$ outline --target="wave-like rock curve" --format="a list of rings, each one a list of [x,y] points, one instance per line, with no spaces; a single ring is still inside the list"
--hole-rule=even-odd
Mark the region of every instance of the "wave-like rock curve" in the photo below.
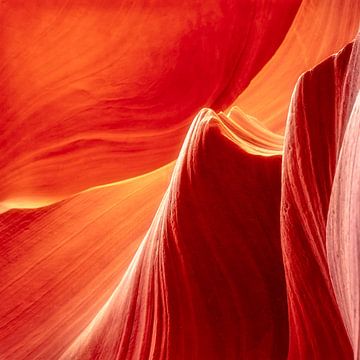
[[[95,319],[64,355],[63,359],[245,359],[286,358],[288,326],[284,276],[280,245],[279,221],[281,160],[279,156],[267,157],[252,155],[244,151],[224,134],[225,128],[220,118],[212,110],[202,110],[192,125],[177,162],[171,182],[152,224],[131,265],[114,294]]]
[[[337,260],[332,259],[328,262],[327,250],[333,255],[331,248],[345,240],[342,236],[327,239],[326,230],[330,197],[337,185],[333,185],[334,177],[350,115],[359,89],[359,83],[354,74],[358,73],[358,66],[353,60],[358,58],[358,41],[349,44],[337,54],[329,58],[301,77],[294,92],[288,120],[283,162],[281,213],[281,221],[282,243],[287,282],[290,334],[289,359],[352,359],[352,351],[349,340],[338,305],[330,275],[329,268],[336,268]],[[340,289],[346,280],[342,277]],[[344,216],[340,212],[336,216]],[[349,135],[355,136],[356,132]]]

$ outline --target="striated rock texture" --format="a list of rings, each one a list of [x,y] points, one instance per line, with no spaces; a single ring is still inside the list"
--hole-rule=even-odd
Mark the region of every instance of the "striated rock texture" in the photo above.
[[[0,215],[0,359],[56,359],[93,318],[116,287],[146,233],[163,194],[168,184],[172,166],[168,166],[145,176],[105,187],[96,188],[49,206],[37,209],[26,209],[12,210]]]
[[[332,248],[338,246],[345,240],[343,236],[330,237],[327,244],[326,229],[330,198],[333,190],[337,194],[337,184],[333,185],[336,168],[340,153],[349,147],[347,139],[342,150],[344,133],[348,132],[346,138],[356,136],[358,130],[354,124],[348,125],[349,119],[359,87],[358,76],[358,41],[348,45],[341,51],[302,76],[297,84],[293,97],[288,119],[283,161],[282,198],[281,203],[281,221],[282,243],[286,273],[289,309],[290,336],[289,359],[322,359],[326,358],[343,359],[352,359],[352,351],[335,296],[329,272],[329,264],[333,269],[337,260],[331,258],[328,264],[327,249],[332,254]],[[336,216],[344,216],[343,209],[337,209]],[[344,286],[346,279],[342,278],[341,281]],[[353,161],[349,154],[349,162]]]
[[[21,207],[48,204],[90,187],[133,177],[155,169],[175,159],[191,121],[202,107],[211,107],[218,112],[229,105],[270,58],[282,41],[300,5],[300,0],[278,0],[270,3],[266,0],[200,0],[172,1],[154,0],[90,1],[78,0],[66,2],[57,0],[43,2],[14,0],[0,3],[0,79],[2,84],[0,102],[0,144],[2,152],[0,159],[0,176],[2,180],[0,199]]]
[[[302,73],[312,68],[345,46],[354,39],[359,29],[360,2],[352,0],[303,0],[284,40],[274,55],[254,78],[246,89],[238,97],[232,105],[238,106],[245,112],[254,116],[271,130],[283,134],[285,127],[289,104],[296,82]]]
[[[343,106],[342,113],[349,121],[343,136],[343,141],[338,156],[335,176],[332,188],[327,223],[327,253],[331,278],[339,306],[354,352],[354,358],[359,360],[359,328],[360,324],[359,311],[359,295],[360,279],[359,275],[360,255],[359,251],[360,241],[360,148],[360,114],[359,110],[360,102],[359,96],[360,82],[360,41],[359,36],[353,47],[351,57],[346,76],[344,92],[340,100]]]
[[[212,110],[203,110],[195,119],[180,153],[170,184],[148,233],[115,293],[95,319],[64,355],[63,359],[268,359],[286,359],[288,331],[285,283],[280,245],[279,221],[281,161],[279,156],[265,157],[248,154],[224,135],[224,125]]]
[[[1,1],[0,5],[0,288],[0,360],[135,360],[360,359],[359,340],[360,182],[359,45],[360,2],[349,0],[284,0],[86,1]]]

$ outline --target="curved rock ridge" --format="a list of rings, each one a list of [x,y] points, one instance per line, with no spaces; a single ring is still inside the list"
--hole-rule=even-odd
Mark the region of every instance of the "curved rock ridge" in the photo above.
[[[352,43],[360,22],[360,2],[351,0],[177,0],[25,1],[0,1],[0,230],[0,360],[286,360],[360,359],[360,34]]]
[[[284,138],[282,135],[275,133],[268,129],[254,117],[244,113],[242,110],[237,107],[233,107],[227,114],[221,113],[219,115],[226,126],[223,131],[228,136],[235,142],[245,151],[252,154],[265,156],[282,155]]]
[[[336,268],[342,266],[334,258],[334,247],[349,246],[342,242],[347,239],[333,234],[334,220],[345,216],[344,209],[337,208],[330,211],[329,238],[325,237],[331,192],[335,191],[334,197],[339,196],[339,178],[333,184],[336,167],[352,166],[353,170],[357,172],[352,153],[355,148],[350,148],[351,138],[357,135],[359,129],[354,129],[354,121],[348,126],[349,118],[357,95],[359,91],[358,69],[358,39],[356,43],[351,43],[342,50],[302,76],[298,82],[293,96],[288,119],[283,161],[281,220],[282,245],[287,283],[290,332],[289,359],[353,359],[353,354],[335,296],[329,272],[329,266],[337,281],[335,285],[338,295],[348,286],[354,286],[354,290],[358,292],[358,285],[346,284],[346,277],[336,273]],[[350,310],[340,299],[340,307],[347,315]],[[347,179],[355,186],[354,195],[359,184],[354,182],[357,175],[353,174],[354,178]],[[340,152],[348,153],[349,158],[339,160]],[[345,313],[346,325],[350,326],[349,319]],[[327,250],[332,258],[328,263]],[[347,236],[354,236],[354,229]],[[332,207],[341,205],[335,202]],[[345,293],[339,297],[344,300]],[[345,141],[343,133],[347,133]],[[338,221],[337,226],[342,226]],[[357,276],[355,271],[352,276]]]
[[[317,65],[328,57],[337,52],[354,39],[359,30],[360,18],[360,2],[351,0],[303,0],[284,40],[272,57],[234,102],[231,106],[237,106],[247,113],[251,114],[271,130],[283,134],[285,127],[288,110],[292,92],[300,75]]]
[[[198,359],[286,359],[288,345],[288,330],[286,296],[280,241],[279,223],[281,156],[257,156],[245,152],[227,136],[228,130],[220,117],[210,110],[205,109],[200,112],[189,131],[174,170],[171,182],[150,228],[120,284],[107,303],[87,328],[64,354],[62,359]]]
[[[343,113],[350,118],[347,125],[339,154],[331,195],[327,223],[327,254],[331,278],[337,299],[354,352],[354,359],[360,359],[359,336],[360,320],[359,316],[360,306],[360,278],[359,274],[360,258],[360,138],[360,36],[354,46],[346,81],[345,95],[342,100],[348,105],[344,109]],[[355,103],[351,100],[356,96]],[[345,102],[350,97],[351,101]]]
[[[43,2],[14,0],[1,2],[0,21],[0,79],[1,83],[0,110],[0,145],[2,153],[0,159],[0,201],[13,202],[14,197],[31,207],[33,203],[44,204],[58,201],[87,188],[131,178],[156,169],[175,159],[192,119],[202,107],[210,107],[218,111],[229,105],[271,57],[283,39],[300,5],[300,0],[253,1],[243,0],[193,0],[173,1],[154,0],[150,2],[142,0],[76,0],[69,2],[54,0]]]
[[[269,130],[255,118],[245,113],[237,107],[233,107],[227,114],[220,112],[218,115],[225,126],[223,128],[223,133],[240,146],[245,151],[251,154],[266,156],[281,155],[283,151],[283,143],[284,137]],[[55,201],[50,199],[46,200],[33,198],[30,200],[26,198],[15,198],[0,202],[0,214],[12,209],[31,209],[43,207],[49,205]],[[143,176],[151,176],[151,173],[155,173],[160,170],[158,169],[144,175],[117,182],[104,185],[100,185],[83,191],[78,194],[98,188],[110,186],[115,186],[123,184],[128,181],[133,182],[140,182]],[[173,162],[164,166],[170,168]]]
[[[327,225],[327,252],[331,277],[337,299],[354,352],[354,359],[360,359],[359,341],[360,337],[359,331],[360,325],[359,311],[360,305],[359,287],[360,279],[359,273],[360,251],[360,217],[359,213],[360,201],[360,169],[359,158],[360,148],[359,144],[360,132],[360,99],[358,95],[344,138],[332,190]]]
[[[6,360],[40,359],[57,360],[60,355],[87,325],[101,308],[116,287],[148,229],[170,180],[173,164],[140,177],[109,186],[92,189],[50,206],[36,209],[12,210],[0,215],[0,358]]]

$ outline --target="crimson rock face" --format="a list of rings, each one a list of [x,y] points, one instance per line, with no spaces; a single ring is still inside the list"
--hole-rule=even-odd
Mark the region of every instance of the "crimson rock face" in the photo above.
[[[211,110],[199,112],[188,134],[174,170],[172,179],[151,227],[127,272],[112,298],[101,313],[76,341],[63,358],[102,358],[110,359],[115,353],[119,359],[151,358],[162,359],[218,359],[222,357],[233,359],[286,358],[288,342],[288,330],[285,283],[279,237],[280,175],[281,158],[256,156],[245,152],[224,135],[223,123]]]
[[[314,356],[319,359],[333,357],[338,358],[352,358],[352,352],[339,310],[330,278],[327,251],[326,225],[336,166],[342,147],[345,130],[348,124],[350,114],[348,110],[352,108],[354,103],[354,87],[353,70],[351,58],[356,52],[354,44],[350,44],[340,52],[323,62],[311,71],[304,74],[299,81],[295,90],[289,113],[283,163],[283,180],[281,213],[282,227],[282,240],[284,259],[287,276],[290,328],[290,339],[289,358],[308,358]]]
[[[350,0],[322,2],[304,1],[190,1],[176,2],[108,1],[38,2],[29,0],[26,4],[15,1],[0,4],[0,77],[3,83],[0,92],[0,177],[0,359],[218,360],[227,359],[359,359],[359,244],[360,239],[359,88],[359,37],[354,40],[360,19],[360,5]]]

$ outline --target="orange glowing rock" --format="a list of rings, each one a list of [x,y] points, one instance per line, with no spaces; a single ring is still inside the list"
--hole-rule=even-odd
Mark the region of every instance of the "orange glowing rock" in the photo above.
[[[359,359],[360,308],[359,255],[360,197],[359,130],[359,37],[352,42],[359,28],[360,3],[352,0],[266,0],[102,1],[10,1],[0,3],[0,179],[0,360],[72,359],[131,360],[345,359]]]
[[[289,103],[295,85],[300,75],[342,48],[355,37],[359,29],[360,7],[360,2],[351,0],[331,0],[323,1],[303,0],[294,20],[284,40],[274,55],[253,80],[244,92],[232,103],[247,113],[251,114],[270,129],[283,134],[285,126]]]
[[[50,203],[87,188],[128,178],[153,170],[175,159],[189,124],[200,108],[208,106],[220,110],[231,103],[272,55],[283,39],[297,11],[300,0],[275,1],[270,7],[262,2],[242,0],[174,1],[166,2],[158,0],[148,4],[132,0],[95,2],[78,0],[65,3],[54,0],[41,3],[30,0],[3,2],[0,23],[1,48],[0,57],[1,101],[0,140],[2,152],[0,167],[1,186],[0,199],[27,205]]]
[[[172,165],[140,177],[108,186],[93,189],[47,207],[38,209],[12,210],[0,215],[0,359],[56,359],[96,314],[112,292],[128,266],[149,226],[168,183],[172,168]]]

